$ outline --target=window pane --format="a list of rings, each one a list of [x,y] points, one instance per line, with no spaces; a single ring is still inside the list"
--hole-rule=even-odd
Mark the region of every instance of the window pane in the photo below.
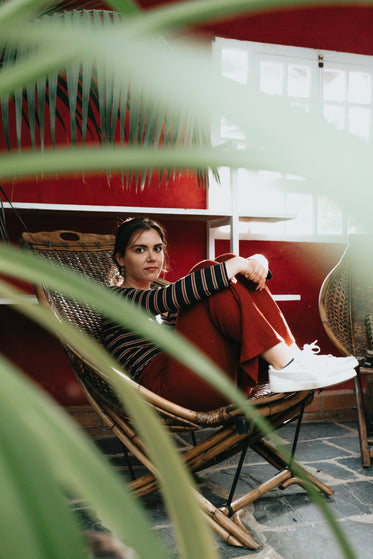
[[[311,194],[289,193],[287,195],[287,211],[296,215],[295,219],[286,222],[286,227],[287,233],[298,235],[311,235],[313,232],[313,198]]]
[[[241,214],[260,214],[265,215],[268,213],[282,213],[285,209],[285,200],[284,193],[274,188],[267,187],[260,184],[252,185],[243,182],[239,183],[238,196],[239,196],[238,201]]]
[[[232,80],[243,83],[247,83],[248,69],[248,53],[246,50],[236,49],[224,49],[224,47],[221,51],[221,71],[223,76]]]
[[[313,49],[300,49],[278,45],[233,41],[218,39],[216,64],[221,68],[222,76],[240,83],[252,86],[264,94],[283,96],[289,106],[318,116],[321,109],[325,121],[336,129],[355,135],[364,141],[370,141],[373,135],[372,119],[373,101],[373,57],[346,53],[324,53],[325,65],[321,70],[312,60],[317,60],[317,51]],[[233,192],[232,201],[239,204],[239,213],[249,215],[281,214],[287,213],[299,216],[292,220],[285,220],[277,223],[261,222],[246,222],[240,225],[252,234],[263,234],[275,239],[277,234],[292,235],[323,236],[325,241],[328,235],[346,235],[347,231],[359,231],[359,223],[347,218],[346,208],[342,209],[326,197],[328,190],[324,191],[325,196],[320,196],[313,192],[312,185],[306,190],[297,188],[299,183],[288,172],[280,173],[256,170],[250,172],[239,169],[237,174],[238,184],[237,192]],[[214,121],[217,134],[220,124],[222,141],[230,140],[238,149],[246,142],[241,127],[240,120],[234,120],[234,124],[226,118]],[[216,203],[222,210],[230,204],[229,187],[229,177],[224,177],[224,194],[220,191]]]
[[[292,96],[306,98],[310,96],[310,68],[306,66],[302,65],[294,64],[288,64],[288,75],[287,92],[289,96]]]
[[[350,71],[349,74],[348,99],[351,103],[367,104],[371,102],[371,78],[370,74],[364,72],[360,72]]]
[[[366,108],[354,107],[349,108],[349,130],[351,133],[367,140],[369,139],[370,132],[370,128],[371,110]]]
[[[310,109],[310,107],[309,103],[293,102],[292,101],[291,106],[294,107],[299,108],[303,110],[306,113],[308,113]]]
[[[338,208],[337,204],[333,201],[324,196],[319,196],[317,201],[318,205],[317,222],[317,233],[322,234],[343,234],[343,226],[342,211]]]
[[[323,75],[323,96],[324,100],[329,101],[344,101],[346,98],[346,72],[342,70],[324,70]]]
[[[251,235],[263,235],[270,236],[271,238],[282,237],[285,233],[285,222],[269,223],[253,222],[249,224],[250,230]]]
[[[339,105],[335,105],[325,104],[323,108],[323,113],[325,118],[328,123],[333,124],[336,128],[340,130],[344,129],[345,125],[345,113],[346,111],[344,107]]]
[[[360,222],[354,217],[348,216],[347,221],[347,232],[349,235],[352,234],[363,234],[367,232]]]
[[[282,176],[280,172],[275,171],[259,170],[257,174],[259,178],[263,183],[282,178]]]
[[[218,171],[219,173],[220,183],[216,180],[214,175],[210,170],[209,173],[208,202],[208,208],[211,210],[226,210],[231,208],[231,200],[230,177],[230,172],[229,168],[225,167],[219,167]]]
[[[220,134],[222,138],[229,139],[239,139],[241,140],[245,138],[244,132],[235,124],[229,121],[225,118],[223,117],[220,122]]]
[[[260,64],[260,91],[266,93],[277,95],[281,95],[283,91],[283,65],[284,64],[280,63],[261,61]]]

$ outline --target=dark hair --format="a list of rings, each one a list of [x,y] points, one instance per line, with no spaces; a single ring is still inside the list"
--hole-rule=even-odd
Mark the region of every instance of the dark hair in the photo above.
[[[158,233],[164,246],[165,254],[166,259],[166,234],[164,229],[158,222],[146,217],[131,217],[124,220],[119,226],[116,233],[114,250],[113,251],[113,259],[117,267],[118,265],[115,258],[116,254],[124,255],[131,239],[134,234],[153,229]]]

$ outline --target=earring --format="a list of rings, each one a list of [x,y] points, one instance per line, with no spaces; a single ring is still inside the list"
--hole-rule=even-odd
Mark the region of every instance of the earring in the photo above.
[[[120,276],[124,277],[125,275],[125,267],[123,266],[119,266],[119,272]]]

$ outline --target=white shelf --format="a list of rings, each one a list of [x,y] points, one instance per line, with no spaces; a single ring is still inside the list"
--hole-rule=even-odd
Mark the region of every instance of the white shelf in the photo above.
[[[214,235],[213,232],[214,228],[224,225],[230,225],[231,229],[231,246],[238,242],[238,237],[236,240],[237,229],[234,225],[234,221],[238,220],[247,222],[251,221],[262,222],[275,222],[293,219],[295,216],[291,214],[272,214],[262,215],[258,214],[246,215],[234,215],[231,211],[227,212],[222,210],[174,208],[143,207],[121,206],[84,205],[64,204],[24,203],[16,202],[11,205],[19,212],[57,213],[64,212],[70,213],[109,214],[124,214],[133,216],[140,215],[151,215],[158,218],[169,219],[175,218],[183,220],[194,220],[206,222],[208,229],[208,245],[207,250],[209,259],[215,259]],[[274,295],[274,299],[278,301],[300,301],[300,295],[286,294]],[[37,302],[36,297],[27,294],[24,299],[30,302]],[[0,298],[0,306],[12,304],[10,301]],[[12,209],[8,202],[3,204],[4,209]]]
[[[40,213],[53,214],[62,212],[73,214],[84,213],[94,215],[112,214],[133,216],[140,215],[146,215],[153,216],[158,219],[170,219],[202,221],[206,223],[207,231],[207,256],[210,260],[215,258],[215,242],[214,229],[221,226],[230,225],[230,251],[238,255],[239,249],[239,232],[238,221],[253,222],[275,222],[289,220],[295,217],[293,214],[278,214],[268,213],[264,215],[257,214],[245,215],[240,213],[236,203],[232,203],[233,209],[223,210],[203,209],[148,207],[91,205],[31,203],[14,202],[11,206],[8,202],[3,204],[4,209],[11,210],[12,207],[21,213],[36,212]]]
[[[175,208],[153,207],[123,206],[90,205],[68,204],[25,203],[20,202],[13,202],[12,207],[18,211],[33,212],[68,212],[75,213],[79,212],[94,213],[109,213],[139,215],[154,215],[171,218],[174,217],[207,221],[220,220],[225,221],[227,224],[232,215],[230,211],[203,209]],[[292,219],[296,216],[292,214],[269,214],[265,215],[255,214],[246,215],[239,215],[240,221],[250,222],[251,221],[260,221],[274,222]],[[11,209],[11,205],[6,201],[3,205],[4,209]]]
[[[92,213],[109,213],[139,215],[155,215],[167,217],[179,217],[192,218],[204,220],[229,218],[229,214],[224,211],[219,211],[215,212],[205,209],[170,208],[158,207],[113,206],[99,205],[60,204],[30,203],[13,202],[12,207],[19,211],[56,212],[68,212],[75,213],[79,212]],[[11,209],[10,203],[4,203],[4,209]]]

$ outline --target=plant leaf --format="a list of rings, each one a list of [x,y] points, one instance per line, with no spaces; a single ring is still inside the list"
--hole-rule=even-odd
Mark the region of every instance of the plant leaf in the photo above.
[[[0,397],[0,422],[8,427],[0,430],[0,469],[3,486],[1,508],[6,514],[2,514],[3,518],[0,545],[0,556],[15,559],[64,559],[68,556],[78,559],[86,559],[86,547],[83,543],[77,519],[73,517],[67,507],[66,498],[58,487],[49,467],[49,461],[40,442],[40,436],[34,432],[33,414],[27,416],[27,410],[23,409],[21,413],[15,407],[14,393],[3,393]],[[4,361],[0,358],[0,374],[3,381],[11,372]]]
[[[135,388],[119,374],[115,370],[115,363],[97,343],[83,335],[69,324],[59,321],[46,309],[30,304],[23,304],[23,311],[45,326],[52,329],[70,343],[79,344],[84,354],[88,354],[113,384],[114,388],[124,400],[126,408],[129,409],[143,435],[148,442],[151,454],[159,472],[161,486],[170,512],[176,524],[181,549],[187,550],[185,556],[192,559],[199,550],[204,556],[212,559],[216,556],[209,531],[200,517],[199,507],[190,486],[191,480],[172,443],[155,414],[136,392]],[[65,457],[61,456],[61,450],[53,449],[53,455],[62,471],[62,479],[73,484],[71,488],[77,493],[83,492],[86,500],[99,502],[100,515],[109,516],[110,527],[120,534],[125,534],[124,541],[134,543],[127,525],[124,533],[120,518],[113,519],[113,509],[117,499],[112,503],[110,512],[101,506],[110,498],[114,498],[107,487],[102,492],[102,481],[98,482],[99,476],[104,479],[98,470],[94,480],[88,479],[85,483],[75,481],[77,468],[81,472],[78,461],[83,453],[78,453],[75,444],[73,448],[63,450]],[[21,304],[21,300],[10,287],[0,283],[0,292]],[[168,475],[176,476],[178,489],[175,493]],[[51,446],[61,445],[61,433],[56,439],[56,444],[49,442]],[[92,490],[92,484],[97,484],[96,492]],[[87,457],[85,469],[92,458]],[[54,419],[48,418],[48,426]],[[77,453],[76,458],[71,456],[72,452]],[[68,462],[76,467],[68,468]],[[139,542],[136,542],[136,549],[139,549]],[[184,506],[178,505],[179,500]],[[59,270],[53,269],[58,274]]]

